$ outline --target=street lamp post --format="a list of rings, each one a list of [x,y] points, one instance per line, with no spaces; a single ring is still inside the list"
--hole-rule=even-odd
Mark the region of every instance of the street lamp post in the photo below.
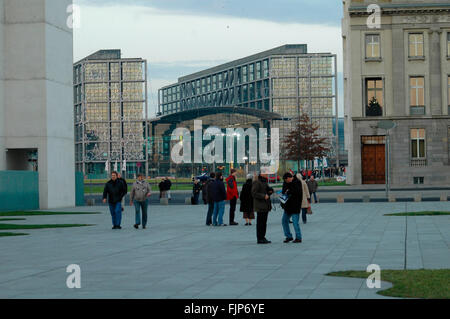
[[[385,176],[386,182],[385,180],[386,190],[386,195],[387,199],[389,197],[390,187],[390,137],[390,133],[389,131],[397,126],[397,124],[391,120],[385,120],[378,122],[378,123],[377,127],[386,130],[386,142],[385,146],[386,150],[385,159],[386,163],[385,165],[386,169]]]

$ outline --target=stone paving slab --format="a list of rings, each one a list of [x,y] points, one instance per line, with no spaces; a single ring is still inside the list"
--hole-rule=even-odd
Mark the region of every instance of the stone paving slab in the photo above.
[[[104,207],[82,207],[63,211],[99,211],[98,215],[39,216],[26,217],[22,224],[82,223],[95,224],[91,227],[63,229],[27,230],[30,236],[0,238],[0,298],[162,298],[262,299],[269,298],[385,298],[375,293],[381,289],[367,289],[364,279],[323,276],[328,272],[346,270],[365,270],[369,264],[379,264],[382,269],[404,269],[406,263],[407,269],[430,268],[448,268],[450,264],[450,216],[420,217],[387,217],[382,214],[405,211],[405,203],[350,203],[344,204],[319,204],[314,206],[314,215],[310,216],[307,225],[302,224],[303,244],[284,244],[281,223],[281,208],[270,214],[267,237],[274,242],[270,245],[256,245],[255,225],[249,227],[241,225],[234,227],[204,227],[206,206],[150,206],[149,229],[134,230],[134,210],[126,206],[121,230],[111,230],[109,211]],[[407,211],[436,210],[450,211],[450,203],[445,202],[406,203]],[[66,267],[71,264],[78,264],[81,268],[81,289],[68,289]],[[391,283],[382,283],[382,289],[390,288]],[[229,216],[226,208],[225,221]]]

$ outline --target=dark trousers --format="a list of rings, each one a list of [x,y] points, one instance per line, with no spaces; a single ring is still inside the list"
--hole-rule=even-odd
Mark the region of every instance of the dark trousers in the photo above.
[[[264,240],[266,235],[267,224],[268,216],[269,213],[267,212],[257,212],[257,223],[256,227],[257,235],[257,240]]]
[[[193,195],[194,199],[193,201],[193,205],[198,205],[199,201],[199,193],[194,193]]]
[[[237,198],[234,198],[230,200],[230,215],[229,217],[230,223],[231,225],[234,221],[235,217],[236,206],[237,202]]]
[[[212,223],[212,217],[214,210],[214,202],[209,202],[208,204],[208,208],[206,220],[206,225],[211,225]]]
[[[302,208],[302,220],[304,224],[307,222],[307,208]]]

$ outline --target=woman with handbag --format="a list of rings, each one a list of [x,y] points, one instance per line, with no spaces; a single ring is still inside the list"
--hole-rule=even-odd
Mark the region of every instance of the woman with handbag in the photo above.
[[[286,237],[284,243],[288,243],[292,241],[295,243],[302,243],[302,237],[301,230],[299,224],[300,209],[299,202],[303,196],[303,192],[298,183],[294,181],[294,176],[290,173],[286,173],[283,177],[284,182],[283,187],[282,193],[288,199],[283,203],[282,201],[282,208],[284,209],[284,213],[282,219],[282,224],[284,233]],[[289,223],[290,218],[292,217],[293,224],[296,235],[295,241],[290,230]]]
[[[307,219],[308,209],[311,210],[310,201],[310,195],[308,187],[306,181],[306,176],[303,177],[301,174],[297,174],[297,179],[299,180],[302,190],[301,208],[302,210],[302,220],[305,225],[307,223]]]

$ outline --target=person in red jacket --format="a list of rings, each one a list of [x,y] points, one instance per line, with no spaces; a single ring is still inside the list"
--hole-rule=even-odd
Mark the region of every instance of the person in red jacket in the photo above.
[[[237,201],[238,197],[239,199],[239,194],[236,179],[237,171],[234,169],[231,170],[231,175],[226,179],[227,191],[227,196],[226,200],[231,202],[230,203],[230,224],[228,225],[233,226],[238,225],[238,223],[234,221]]]

